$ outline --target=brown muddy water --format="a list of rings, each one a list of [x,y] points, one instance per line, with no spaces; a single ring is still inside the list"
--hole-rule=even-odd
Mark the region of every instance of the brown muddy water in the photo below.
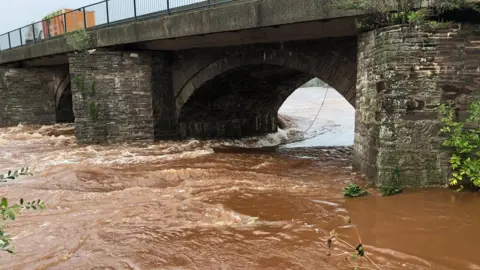
[[[343,199],[343,187],[350,183],[363,183],[361,178],[352,172],[349,159],[350,148],[290,148],[267,154],[214,154],[211,148],[215,143],[193,141],[157,143],[153,145],[76,146],[71,125],[57,125],[44,127],[22,126],[0,129],[0,172],[30,166],[35,174],[0,184],[0,194],[12,201],[42,199],[48,208],[40,211],[24,212],[14,221],[7,222],[6,230],[14,236],[17,255],[1,254],[1,269],[353,269],[358,262],[360,269],[480,269],[480,213],[480,198],[478,193],[458,193],[441,189],[408,190],[401,195],[385,198],[377,195],[356,199]],[[349,245],[356,246],[359,242],[355,229],[346,223],[349,218],[357,229],[371,262],[363,257],[352,264],[351,255],[354,251]],[[334,239],[330,252],[327,242],[333,228],[343,241]]]

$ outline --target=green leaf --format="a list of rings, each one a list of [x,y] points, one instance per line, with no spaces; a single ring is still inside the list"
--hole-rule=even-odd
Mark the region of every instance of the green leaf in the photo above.
[[[15,220],[15,215],[14,210],[13,212],[10,208],[9,211],[7,213],[9,217],[11,220]]]
[[[453,178],[450,179],[450,184],[454,186],[455,185],[457,185],[458,181],[457,183],[457,179]]]
[[[2,198],[0,206],[6,208],[8,207],[8,203],[6,198]]]

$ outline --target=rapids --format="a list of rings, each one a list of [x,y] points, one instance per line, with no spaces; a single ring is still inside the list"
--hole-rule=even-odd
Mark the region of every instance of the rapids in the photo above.
[[[376,194],[364,198],[346,199],[342,196],[343,188],[350,183],[364,184],[363,178],[352,171],[349,159],[353,140],[354,109],[331,88],[319,117],[308,132],[304,134],[314,118],[325,93],[323,88],[304,88],[296,91],[280,111],[288,127],[274,134],[260,138],[225,141],[169,141],[146,145],[127,144],[100,146],[80,146],[76,144],[72,125],[34,126],[19,126],[0,129],[0,172],[29,166],[35,174],[0,184],[0,194],[12,201],[42,199],[48,207],[44,210],[23,212],[15,221],[7,221],[6,231],[12,233],[17,255],[1,254],[1,269],[353,269],[357,262],[362,269],[480,269],[480,259],[478,255],[480,218],[477,208],[480,201],[478,193],[457,193],[441,189],[412,189],[396,196],[384,198]],[[283,143],[301,138],[306,140],[283,146],[278,152],[265,154],[219,154],[213,152],[212,147],[221,144],[259,146]],[[353,246],[359,244],[359,236],[371,261],[361,257],[352,263]],[[333,229],[341,240],[335,238],[330,249],[327,244]]]

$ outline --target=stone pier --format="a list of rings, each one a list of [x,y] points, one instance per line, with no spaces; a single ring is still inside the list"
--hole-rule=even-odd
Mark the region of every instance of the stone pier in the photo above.
[[[80,143],[95,143],[132,141],[139,142],[152,142],[157,137],[163,137],[172,136],[171,125],[175,123],[173,99],[169,66],[169,57],[167,53],[155,52],[113,51],[101,51],[90,54],[70,54],[69,59],[75,121],[75,132],[77,139]]]
[[[469,102],[479,97],[480,90],[480,31],[478,26],[463,24],[456,24],[440,29],[422,28],[415,28],[408,26],[393,26],[363,34],[359,37],[358,56],[355,143],[355,166],[378,186],[391,182],[395,168],[400,169],[400,180],[407,186],[419,186],[442,185],[447,183],[449,171],[448,156],[446,149],[441,147],[439,106],[446,103],[455,105],[458,109],[458,117],[465,117],[465,111]]]
[[[4,66],[0,68],[0,126],[12,126],[20,124],[53,124],[56,122],[55,101],[53,94],[54,83],[53,79],[55,70],[50,68],[21,68]]]

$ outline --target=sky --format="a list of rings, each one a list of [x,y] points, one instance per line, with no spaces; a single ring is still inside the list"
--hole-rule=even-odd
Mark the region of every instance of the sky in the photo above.
[[[8,36],[3,34],[42,20],[44,16],[61,9],[77,9],[91,4],[86,10],[95,14],[95,25],[100,25],[107,22],[106,2],[102,0],[18,0],[14,1],[10,1],[0,9],[0,50],[7,45],[8,48]],[[134,1],[135,1],[137,14],[139,16],[165,10],[167,9],[167,0],[113,0],[109,0],[109,21],[112,22],[134,17]],[[170,8],[192,4],[205,1],[206,0],[169,0]],[[12,47],[19,46],[21,41],[19,31],[11,32],[11,39]],[[28,27],[22,30],[23,41],[26,39]],[[41,22],[36,27],[42,29]]]
[[[45,16],[53,12],[63,9],[77,9],[89,5],[93,5],[86,8],[86,11],[94,13],[95,22],[95,26],[107,23],[107,7],[105,1],[95,0],[18,0],[10,1],[7,5],[0,8],[0,50],[19,46],[33,39],[32,23],[41,21]],[[137,16],[149,14],[167,9],[167,0],[110,0],[108,5],[109,15],[109,21],[113,22],[129,18],[134,18],[134,1],[135,1]],[[169,0],[170,8],[201,2],[206,0]],[[39,23],[35,25],[35,37],[42,36],[43,25]],[[15,30],[10,33],[10,39],[6,33]],[[21,26],[23,31],[17,31]]]
[[[76,8],[99,2],[99,0],[26,0],[18,0],[12,1],[2,0],[5,1],[0,9],[0,34],[2,34],[26,25],[33,22],[40,21],[45,15],[62,8]]]
[[[0,35],[35,22],[41,21],[43,17],[51,13],[60,9],[76,9],[84,6],[99,3],[86,9],[86,10],[95,12],[95,17],[96,25],[106,23],[106,5],[103,0],[14,0],[10,0],[0,8]],[[109,15],[110,22],[134,17],[133,0],[109,0]],[[136,0],[136,4],[137,16],[167,9],[166,0]],[[201,2],[206,0],[169,0],[170,8]]]

